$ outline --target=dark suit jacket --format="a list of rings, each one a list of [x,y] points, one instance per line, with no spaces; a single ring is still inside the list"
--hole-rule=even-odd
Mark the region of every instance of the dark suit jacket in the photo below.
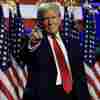
[[[36,100],[40,99],[41,100],[54,100],[53,97],[55,94],[56,83],[57,71],[53,56],[53,54],[48,41],[47,36],[44,36],[44,37],[41,42],[41,44],[34,52],[30,52],[27,48],[27,45],[24,46],[24,51],[23,49],[21,55],[23,60],[28,63],[29,72],[31,72],[31,80],[29,79],[26,87],[24,96],[29,94],[30,100],[36,98]],[[66,49],[68,53],[69,60],[71,65],[72,77],[74,81],[73,90],[72,95],[75,97],[74,100],[90,100],[89,97],[89,95],[86,83],[84,70],[82,66],[80,66],[80,51],[79,40],[75,39],[70,39],[69,44],[70,45],[67,45],[65,40],[62,34],[61,36],[63,41],[65,45]],[[26,97],[23,99],[25,99]]]

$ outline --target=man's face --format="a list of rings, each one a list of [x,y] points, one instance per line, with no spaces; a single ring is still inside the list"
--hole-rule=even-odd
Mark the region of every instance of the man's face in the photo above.
[[[42,23],[44,30],[49,33],[53,33],[53,34],[57,32],[59,32],[59,28],[61,20],[60,19],[60,15],[54,11],[52,10],[50,10],[48,11],[43,14],[43,18]]]

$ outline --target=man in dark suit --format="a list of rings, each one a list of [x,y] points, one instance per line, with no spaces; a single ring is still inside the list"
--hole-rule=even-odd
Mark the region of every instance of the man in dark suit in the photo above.
[[[59,6],[53,3],[43,3],[38,9],[38,18],[39,24],[42,30],[43,36],[44,37],[40,40],[38,42],[35,46],[36,48],[32,47],[32,45],[30,46],[29,41],[25,43],[28,43],[28,45],[25,45],[24,48],[21,53],[22,57],[23,60],[28,64],[29,70],[31,73],[31,81],[29,77],[29,79],[24,93],[23,100],[48,100],[90,100],[86,83],[84,71],[83,67],[80,67],[80,56],[79,51],[80,53],[79,44],[79,40],[76,39],[70,40],[70,44],[68,47],[64,38],[63,33],[60,32],[59,29],[61,22],[60,15],[60,11]],[[32,36],[31,41],[32,44],[34,43],[34,36]]]

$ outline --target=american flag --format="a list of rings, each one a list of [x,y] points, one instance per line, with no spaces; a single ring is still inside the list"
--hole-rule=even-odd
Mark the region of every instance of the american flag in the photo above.
[[[96,29],[95,20],[95,16],[93,12],[91,12],[91,9],[87,7],[84,7],[83,12],[85,24],[85,33],[84,37],[83,50],[83,61],[85,69],[87,79],[88,89],[92,99],[95,100],[100,100],[100,84],[99,80],[100,74],[100,69],[96,62]]]
[[[71,12],[70,21],[70,34],[72,39],[77,39],[78,41],[80,36],[78,30],[76,26],[76,22],[75,21],[73,12]]]
[[[73,12],[70,10],[68,10],[68,7],[65,7],[64,18],[64,35],[66,36],[64,36],[67,44],[69,45],[69,41],[72,39],[76,39],[79,40],[79,33],[76,27],[75,26],[75,22]]]
[[[17,59],[15,60],[19,60],[19,54],[23,44],[22,40],[24,35],[24,28],[23,19],[21,18],[20,7],[19,9],[19,4],[17,4],[16,11],[18,13],[14,14],[14,18],[12,22],[12,27],[13,27],[11,31],[12,31],[12,36],[11,34],[12,38],[12,46],[13,44],[12,51],[12,55]],[[22,62],[21,61],[21,63],[22,63]]]
[[[0,100],[21,100],[23,95],[23,93],[26,83],[28,72],[27,74],[27,69],[25,65],[21,60],[20,62],[20,59],[18,55],[20,50],[19,49],[21,47],[21,43],[22,41],[18,39],[21,38],[22,32],[23,34],[21,17],[15,16],[14,19],[11,15],[11,11],[10,13],[9,28],[9,33],[7,27],[4,23],[5,22],[5,18],[3,16],[2,8],[0,8],[0,14],[1,12],[0,21]],[[19,59],[19,61],[16,60]],[[13,51],[16,50],[18,51]],[[17,9],[19,9],[18,7]],[[15,26],[16,24],[16,28]],[[20,32],[20,36],[19,34]],[[20,47],[19,46],[20,44]]]
[[[69,34],[69,30],[71,29],[69,29],[70,25],[69,18],[68,8],[66,7],[65,6],[64,19],[64,32],[66,37],[68,38]]]
[[[64,38],[66,41],[66,43],[68,47],[66,48],[69,48],[69,41],[71,36],[72,30],[72,20],[70,16],[69,15],[68,7],[67,6],[63,9],[65,10],[64,13]]]
[[[9,79],[9,74],[7,74],[12,72],[10,57],[9,54],[8,38],[9,31],[8,33],[7,28],[7,27],[5,23],[5,19],[3,15],[3,10],[1,6],[0,7],[0,100],[5,100],[3,99],[7,100],[5,99],[11,100],[15,100],[13,99],[17,97],[16,96],[13,91],[15,90],[13,89],[11,83]]]

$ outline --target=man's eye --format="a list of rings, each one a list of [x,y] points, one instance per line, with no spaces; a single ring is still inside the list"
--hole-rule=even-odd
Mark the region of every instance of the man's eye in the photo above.
[[[52,17],[44,17],[43,20],[49,19],[53,19],[57,17],[54,16]]]
[[[44,17],[43,20],[49,19],[49,17]]]

